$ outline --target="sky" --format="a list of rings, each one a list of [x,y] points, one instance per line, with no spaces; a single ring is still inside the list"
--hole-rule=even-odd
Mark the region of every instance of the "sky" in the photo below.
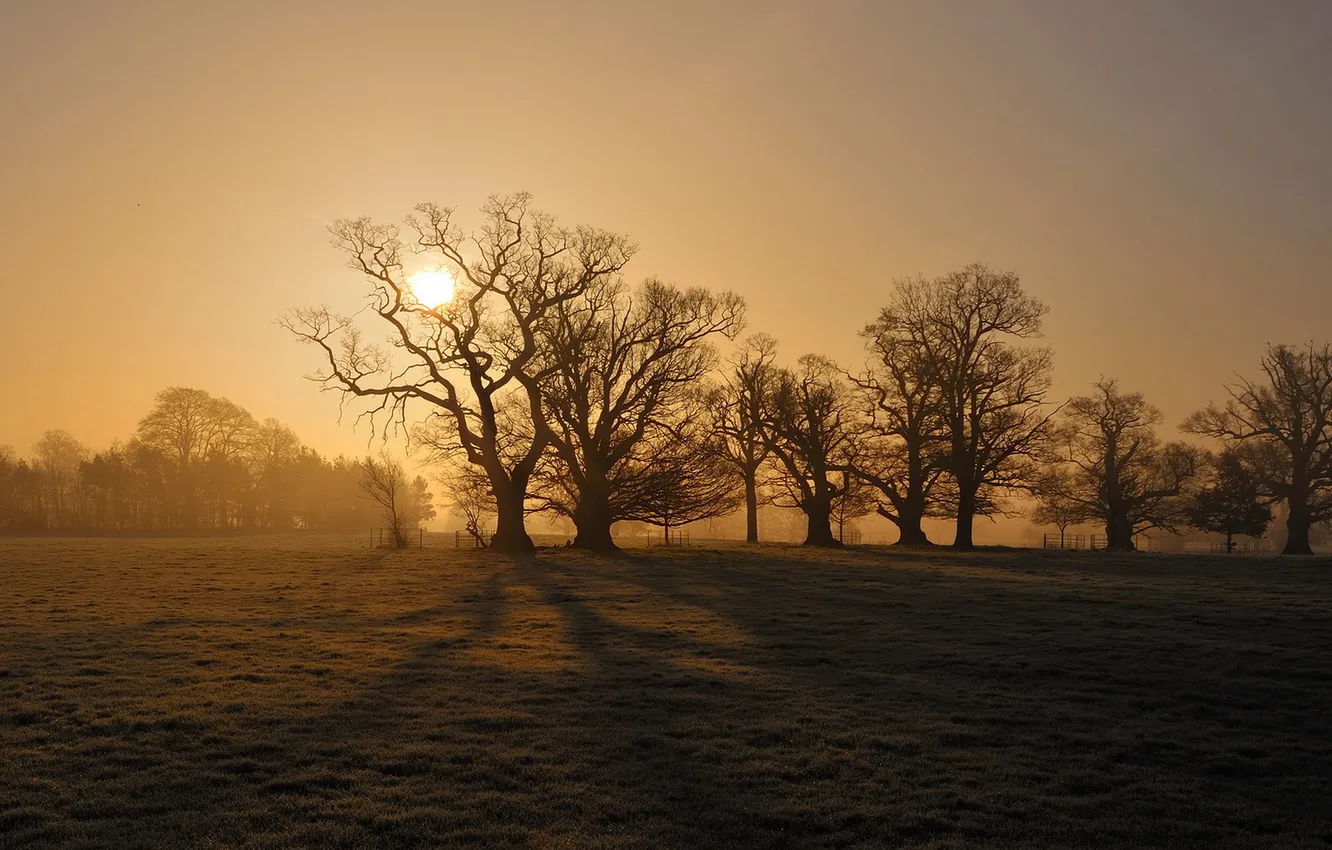
[[[328,454],[364,452],[369,434],[338,418],[338,399],[303,378],[319,361],[274,323],[286,308],[315,305],[354,310],[366,290],[329,243],[325,225],[343,216],[399,219],[421,200],[475,211],[489,194],[526,190],[563,222],[627,232],[641,246],[628,274],[739,292],[749,301],[750,329],[777,336],[786,359],[817,351],[852,367],[864,361],[857,331],[876,314],[896,277],[941,274],[976,260],[1020,273],[1026,289],[1050,305],[1044,342],[1055,350],[1057,398],[1082,393],[1104,374],[1163,408],[1170,428],[1255,366],[1265,343],[1332,339],[1332,3],[1308,2],[1029,0],[901,2],[325,2],[146,0],[0,0],[0,363],[0,442],[25,452],[46,428],[64,428],[96,450],[130,434],[163,386],[197,386],[293,426],[309,445]]]

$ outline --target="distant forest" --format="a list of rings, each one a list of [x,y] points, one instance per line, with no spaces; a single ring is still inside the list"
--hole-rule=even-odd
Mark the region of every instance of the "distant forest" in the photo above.
[[[293,430],[273,419],[258,420],[237,404],[196,389],[176,387],[162,391],[130,440],[94,454],[65,430],[48,430],[35,444],[31,457],[20,458],[8,447],[0,446],[0,530],[76,529],[137,531],[179,529],[245,530],[286,529],[362,530],[381,524],[381,508],[364,495],[364,461],[341,458],[327,459],[303,444]]]

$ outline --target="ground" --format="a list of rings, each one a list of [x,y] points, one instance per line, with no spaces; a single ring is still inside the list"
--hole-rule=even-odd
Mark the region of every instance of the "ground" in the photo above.
[[[239,540],[0,540],[0,847],[792,847],[1332,847],[1332,565],[1329,561],[993,550],[968,555],[864,547],[822,554],[789,547],[638,551],[611,558],[549,549],[530,561],[436,547],[400,552],[360,550],[361,540],[264,536]]]

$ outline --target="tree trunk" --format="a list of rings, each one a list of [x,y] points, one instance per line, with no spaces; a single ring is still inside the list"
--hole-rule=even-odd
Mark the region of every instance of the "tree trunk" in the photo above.
[[[1226,539],[1226,554],[1233,554],[1234,552],[1233,534],[1227,530]]]
[[[1313,554],[1310,541],[1310,529],[1312,525],[1307,507],[1303,504],[1296,504],[1293,502],[1289,504],[1289,511],[1287,521],[1287,541],[1281,555],[1309,555]]]
[[[841,545],[831,531],[831,519],[830,500],[812,500],[804,505],[808,520],[807,535],[804,545],[811,546],[824,546],[835,547]]]
[[[1120,514],[1112,514],[1106,525],[1107,545],[1107,550],[1119,552],[1130,552],[1135,550],[1132,525],[1127,516]]]
[[[611,532],[612,519],[610,508],[608,487],[588,486],[580,492],[578,504],[575,509],[573,518],[576,528],[576,535],[572,543],[573,548],[589,549],[599,551],[613,551],[618,548],[613,540]]]
[[[529,553],[535,550],[534,544],[525,529],[524,501],[525,489],[509,482],[497,485],[492,481],[492,487],[496,496],[496,533],[491,537],[490,548],[496,552],[509,553]]]
[[[923,517],[919,514],[912,514],[902,511],[897,518],[896,522],[899,532],[899,538],[894,545],[907,546],[926,546],[933,545],[921,527]]]
[[[952,546],[957,549],[969,549],[974,548],[973,529],[975,510],[975,491],[959,493],[955,539]]]
[[[755,544],[759,542],[758,531],[758,503],[756,482],[753,473],[745,475],[746,528],[746,543]]]

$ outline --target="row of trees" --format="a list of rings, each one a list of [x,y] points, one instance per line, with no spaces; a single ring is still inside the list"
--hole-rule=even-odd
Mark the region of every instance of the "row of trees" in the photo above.
[[[1309,551],[1309,526],[1332,515],[1332,357],[1327,348],[1272,347],[1264,359],[1265,381],[1233,387],[1230,403],[1190,417],[1186,430],[1218,439],[1225,451],[1214,461],[1198,447],[1158,438],[1159,411],[1105,379],[1091,396],[1051,403],[1051,351],[1035,344],[1048,308],[1022,290],[1018,277],[977,264],[937,278],[896,281],[879,316],[862,331],[868,355],[865,367],[851,373],[814,354],[782,367],[770,337],[753,335],[722,365],[716,344],[737,339],[744,326],[744,302],[733,294],[678,288],[653,279],[631,288],[620,276],[636,249],[624,236],[593,228],[563,228],[522,195],[488,201],[480,228],[469,236],[455,223],[453,210],[425,204],[406,220],[407,230],[362,219],[336,223],[333,242],[370,285],[368,317],[388,333],[388,347],[370,343],[362,324],[324,308],[292,311],[283,318],[284,327],[323,353],[322,384],[371,402],[365,413],[382,428],[399,427],[435,461],[450,467],[472,531],[480,537],[480,514],[494,511],[496,549],[530,550],[525,517],[546,510],[573,520],[576,547],[613,548],[612,524],[637,519],[668,528],[745,508],[749,540],[757,540],[758,506],[767,503],[799,508],[807,516],[807,544],[834,545],[833,524],[874,511],[896,524],[904,544],[925,544],[924,519],[949,516],[956,521],[955,547],[972,546],[974,518],[1019,509],[1025,496],[1038,496],[1043,514],[1104,523],[1111,548],[1132,549],[1135,532],[1203,521],[1204,490],[1241,503],[1233,491],[1242,484],[1260,507],[1280,501],[1288,507],[1288,552]],[[425,303],[414,293],[408,265],[432,262],[458,279],[454,296],[445,303]]]
[[[293,430],[273,419],[257,420],[240,406],[197,389],[174,387],[162,391],[130,440],[95,454],[64,430],[47,431],[37,442],[30,458],[21,458],[11,449],[0,446],[0,529],[90,529],[113,530],[189,529],[363,529],[381,521],[374,500],[366,501],[367,460],[326,459],[302,444]],[[404,480],[405,496],[399,501],[411,505],[417,519],[428,519],[434,512],[424,479]]]

